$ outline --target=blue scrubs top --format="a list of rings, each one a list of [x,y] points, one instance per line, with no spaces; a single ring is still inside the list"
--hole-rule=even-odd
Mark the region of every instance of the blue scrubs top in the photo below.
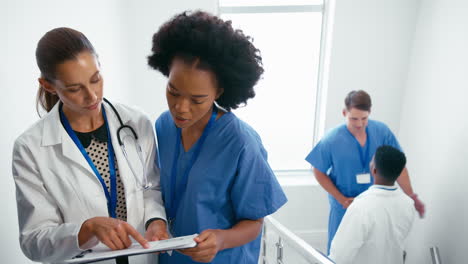
[[[229,229],[241,220],[247,219],[254,220],[264,217],[274,212],[286,203],[287,199],[267,161],[267,154],[262,145],[259,135],[248,125],[239,119],[232,113],[228,112],[216,120],[209,132],[197,159],[190,171],[185,192],[182,196],[175,218],[170,229],[173,236],[183,236],[201,232],[207,229]],[[171,195],[170,181],[172,167],[174,163],[174,151],[176,143],[177,130],[170,113],[165,111],[156,122],[161,174],[161,184],[163,197],[166,207]],[[261,234],[255,240],[242,246],[224,250],[219,252],[211,263],[235,264],[248,263],[257,264],[259,255]],[[177,165],[177,179],[181,179],[183,170],[188,166],[198,141],[186,152],[181,143]],[[174,251],[172,255],[160,254],[160,264],[173,263],[196,263],[189,257]]]
[[[306,159],[312,166],[330,177],[331,180],[342,194],[347,197],[355,197],[369,188],[373,183],[373,179],[371,176],[371,182],[367,184],[359,184],[356,180],[356,175],[363,173],[370,173],[369,164],[377,148],[382,145],[389,145],[401,150],[401,148],[396,138],[389,128],[384,123],[373,120],[369,120],[367,128],[367,136],[366,145],[359,150],[356,138],[350,133],[345,124],[339,126],[333,129],[325,135],[309,154]],[[330,209],[328,233],[329,237],[328,248],[346,210],[342,206],[334,197],[329,194]],[[368,155],[363,155],[364,160],[361,160],[361,152]],[[365,166],[363,169],[362,162],[364,161]]]

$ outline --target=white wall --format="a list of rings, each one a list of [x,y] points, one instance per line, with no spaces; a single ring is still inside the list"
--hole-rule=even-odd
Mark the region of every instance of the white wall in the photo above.
[[[106,0],[98,1],[86,0],[75,2],[55,0],[18,0],[12,1],[0,0],[0,53],[2,60],[0,67],[0,85],[2,92],[0,99],[1,112],[4,113],[0,135],[0,167],[3,177],[0,192],[2,199],[2,216],[0,222],[0,253],[3,263],[31,263],[23,255],[19,247],[15,189],[11,173],[11,152],[15,138],[30,125],[38,119],[35,108],[35,99],[39,74],[35,60],[35,48],[40,37],[50,29],[63,26],[71,27],[81,31],[90,39],[99,54],[105,81],[105,95],[110,99],[140,106],[154,118],[166,107],[164,93],[165,81],[154,71],[147,69],[145,57],[149,54],[152,34],[156,31],[161,23],[177,12],[187,9],[199,8],[216,13],[216,0],[206,0],[190,1],[186,0],[166,1],[146,1]]]
[[[396,133],[399,128],[399,120],[402,94],[406,81],[410,48],[413,36],[419,0],[336,0],[331,48],[328,88],[326,103],[326,110],[325,131],[343,122],[342,111],[346,94],[352,90],[364,89],[372,96],[373,105],[371,118],[385,122]]]
[[[467,227],[468,220],[467,205],[468,201],[466,188],[468,181],[466,166],[468,157],[468,120],[467,116],[468,80],[468,2],[461,0],[422,0],[411,58],[408,79],[401,116],[400,131],[400,139],[406,150],[413,186],[427,205],[427,216],[421,221],[417,221],[409,240],[408,264],[430,263],[429,247],[438,245],[443,263],[467,263],[468,232]]]
[[[326,191],[316,183],[312,184],[305,183],[294,185],[286,184],[280,180],[284,191],[288,198],[288,202],[276,212],[272,216],[283,225],[302,239],[318,250],[325,253],[327,252],[328,228],[328,214],[329,210],[328,197]]]

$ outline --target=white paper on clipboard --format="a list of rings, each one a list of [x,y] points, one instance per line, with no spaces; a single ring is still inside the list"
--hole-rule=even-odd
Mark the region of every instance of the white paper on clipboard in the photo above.
[[[128,248],[120,250],[112,250],[103,244],[99,244],[91,249],[92,250],[85,251],[81,254],[71,259],[62,262],[68,264],[89,263],[115,258],[121,256],[127,256],[145,254],[161,251],[165,251],[195,247],[197,244],[193,239],[199,235],[194,233],[193,235],[178,237],[165,240],[156,241],[152,241],[148,242],[150,246],[148,249],[143,248],[139,243],[135,242]]]

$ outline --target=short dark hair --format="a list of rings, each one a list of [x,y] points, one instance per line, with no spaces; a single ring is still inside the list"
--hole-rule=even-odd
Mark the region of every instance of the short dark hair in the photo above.
[[[370,95],[366,92],[362,90],[353,91],[354,91],[349,92],[345,99],[345,105],[347,110],[349,111],[353,108],[355,108],[364,111],[370,111],[371,109],[372,104]]]
[[[252,39],[241,31],[233,29],[230,21],[225,21],[211,14],[202,11],[190,12],[186,11],[176,15],[162,26],[152,37],[152,53],[148,58],[148,65],[159,71],[164,75],[168,77],[171,64],[175,57],[180,58],[187,63],[198,61],[197,68],[213,72],[217,80],[218,86],[224,91],[216,101],[216,103],[228,111],[238,108],[242,104],[246,104],[247,100],[255,96],[254,87],[264,72],[260,52],[252,43]]]
[[[95,55],[96,55],[94,47],[84,34],[71,28],[62,27],[49,30],[39,41],[36,50],[36,61],[41,73],[41,77],[50,82],[54,81],[56,77],[56,67],[60,64],[71,59],[76,59],[81,52],[87,51]],[[42,106],[48,113],[59,100],[57,95],[49,93],[41,86],[38,90],[36,102],[36,107],[39,113],[38,105]]]
[[[378,147],[375,154],[374,159],[374,163],[378,174],[382,177],[390,182],[395,182],[398,177],[401,173],[406,164],[406,158],[404,153],[397,149],[391,146],[385,145],[381,145],[383,146]]]

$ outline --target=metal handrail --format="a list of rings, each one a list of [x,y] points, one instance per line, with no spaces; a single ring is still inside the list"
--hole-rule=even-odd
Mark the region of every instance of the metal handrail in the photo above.
[[[434,264],[439,264],[443,263],[441,261],[438,247],[434,246],[436,247],[431,247],[430,250],[432,262]]]
[[[311,246],[280,223],[271,216],[267,216],[264,221],[264,247],[262,257],[266,258],[266,231],[271,229],[279,235],[279,239],[276,244],[277,250],[277,263],[283,263],[282,259],[283,255],[282,248],[284,244],[291,246],[293,250],[303,256],[304,260],[312,264],[334,264],[334,262],[317,250]]]

